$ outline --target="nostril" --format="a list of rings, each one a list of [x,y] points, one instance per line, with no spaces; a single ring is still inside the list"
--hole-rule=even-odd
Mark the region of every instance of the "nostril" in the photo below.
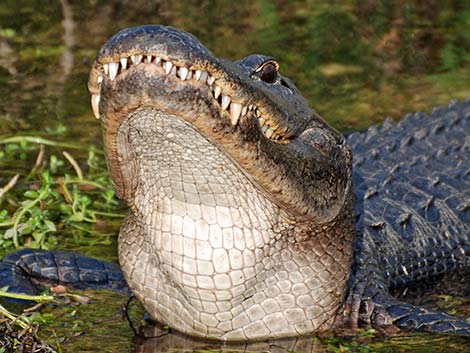
[[[345,144],[345,140],[344,135],[343,137],[342,135],[338,137],[337,140],[337,144],[340,148],[341,147]]]

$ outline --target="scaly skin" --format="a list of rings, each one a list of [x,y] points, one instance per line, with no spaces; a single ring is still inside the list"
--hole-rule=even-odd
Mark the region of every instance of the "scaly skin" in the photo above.
[[[470,324],[463,319],[404,303],[391,296],[390,290],[415,285],[422,281],[468,270],[470,226],[470,102],[450,104],[448,108],[435,110],[429,117],[419,113],[396,124],[390,122],[347,137],[354,155],[353,170],[350,150],[342,136],[323,121],[310,107],[290,81],[278,73],[279,65],[271,58],[255,54],[236,62],[218,59],[189,34],[168,27],[146,26],[123,30],[108,41],[99,52],[90,74],[89,85],[94,113],[101,120],[108,165],[117,193],[130,205],[130,212],[120,232],[119,258],[126,281],[153,318],[187,334],[221,340],[247,340],[296,336],[339,328],[365,326],[381,328],[394,327],[425,331],[470,334]],[[76,255],[26,250],[7,257],[0,265],[0,286],[10,285],[17,291],[35,291],[26,278],[37,273],[42,278],[67,282]],[[122,283],[114,268],[105,267],[94,274],[86,269],[86,276],[72,277],[70,282],[83,287],[88,278],[96,285]],[[35,261],[48,263],[48,271],[38,271]],[[69,266],[60,272],[63,261]]]
[[[357,212],[355,255],[343,319],[354,326],[360,323],[377,327],[393,325],[414,330],[470,334],[469,324],[464,320],[441,313],[432,312],[398,301],[389,294],[390,289],[401,288],[402,292],[430,280],[435,281],[452,273],[463,279],[469,268],[470,235],[470,101],[462,103],[453,102],[446,108],[437,108],[428,116],[417,112],[396,124],[389,120],[380,126],[371,128],[365,133],[355,133],[347,138],[354,154],[353,175]]]
[[[353,238],[353,224],[350,152],[340,134],[329,126],[311,109],[292,83],[276,72],[278,67],[271,57],[251,56],[235,63],[217,59],[192,36],[168,27],[147,26],[122,31],[105,44],[98,55],[90,75],[89,88],[96,101],[99,93],[99,116],[102,122],[106,154],[113,181],[119,194],[129,202],[131,213],[120,233],[119,256],[122,269],[132,290],[154,318],[188,334],[225,340],[240,340],[301,335],[330,328],[342,302],[350,267]],[[160,62],[156,57],[179,67],[174,73],[164,71],[168,64]],[[262,134],[260,118],[275,131]],[[187,68],[193,77],[183,80],[180,73],[182,67]],[[208,72],[207,80],[196,79],[196,70]],[[129,58],[124,67],[111,68],[122,58]],[[230,108],[222,109],[224,96],[230,96]],[[130,55],[145,55],[133,64]],[[217,86],[222,92],[218,100],[214,97]]]

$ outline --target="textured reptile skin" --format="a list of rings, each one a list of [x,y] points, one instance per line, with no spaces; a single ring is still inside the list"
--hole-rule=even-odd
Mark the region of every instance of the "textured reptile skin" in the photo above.
[[[95,113],[102,123],[105,149],[112,179],[119,195],[129,203],[130,213],[120,232],[119,257],[124,275],[131,289],[153,318],[191,335],[223,340],[246,340],[297,336],[344,326],[372,325],[376,327],[396,326],[410,329],[470,334],[470,325],[465,320],[400,302],[389,294],[394,288],[417,284],[424,279],[468,269],[470,206],[470,103],[452,103],[448,108],[438,109],[430,115],[415,114],[396,124],[390,121],[364,132],[350,135],[347,140],[355,157],[351,169],[351,153],[342,136],[324,122],[308,105],[293,85],[278,73],[267,82],[260,79],[263,66],[277,71],[272,58],[254,55],[234,63],[216,58],[191,35],[168,27],[147,26],[121,31],[102,48],[91,70],[89,86]],[[354,231],[354,193],[357,218]],[[1,272],[17,273],[6,266]],[[22,280],[28,276],[14,276]]]
[[[339,241],[336,250],[329,245],[329,239],[322,240],[322,235],[299,242],[294,227],[282,219],[282,214],[217,147],[210,144],[192,126],[178,118],[147,109],[135,111],[119,130],[135,149],[133,153],[139,171],[136,179],[145,181],[138,188],[131,214],[121,232],[119,253],[120,263],[132,290],[150,313],[163,322],[171,322],[174,329],[194,335],[216,337],[227,340],[293,336],[319,330],[325,322],[330,324],[341,302],[344,290],[338,283],[344,283],[349,261],[339,262],[328,253],[333,252],[339,257],[344,246]],[[194,152],[184,158],[177,158],[189,150]]]
[[[33,249],[22,249],[4,257],[0,263],[0,288],[8,287],[9,292],[21,293],[35,295],[42,291],[42,288],[35,283],[44,283],[56,284],[60,283],[79,289],[103,287],[126,292],[129,292],[127,285],[120,269],[117,265],[99,260],[72,252],[64,251],[49,251]]]
[[[447,108],[437,108],[428,116],[421,113],[411,114],[396,124],[390,120],[365,132],[352,134],[347,138],[354,155],[353,180],[356,196],[357,228],[354,263],[348,293],[347,319],[354,323],[359,322],[376,325],[392,324],[405,328],[445,332],[470,333],[470,326],[466,321],[441,313],[433,313],[398,301],[390,296],[388,290],[397,287],[415,286],[425,279],[468,270],[470,263],[470,102],[452,102]]]

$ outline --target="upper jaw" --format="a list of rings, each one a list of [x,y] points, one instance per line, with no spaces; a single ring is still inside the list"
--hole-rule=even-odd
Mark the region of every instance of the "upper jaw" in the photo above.
[[[212,97],[217,104],[221,115],[233,126],[237,125],[242,117],[251,112],[258,122],[259,128],[266,138],[279,143],[285,143],[301,133],[308,123],[308,118],[312,113],[305,101],[301,102],[307,108],[303,111],[295,112],[282,110],[289,105],[283,102],[277,95],[267,90],[258,82],[250,82],[249,72],[242,66],[232,62],[218,59],[195,38],[189,34],[169,27],[157,26],[144,26],[124,30],[115,35],[101,48],[93,65],[89,78],[88,87],[91,94],[92,107],[96,118],[100,119],[100,104],[102,100],[102,85],[104,80],[115,82],[121,74],[138,65],[145,64],[154,65],[163,69],[160,74],[174,76],[183,81],[191,82],[198,81],[206,86]]]
[[[210,140],[225,150],[232,158],[269,196],[272,200],[297,218],[312,217],[329,220],[336,214],[349,188],[343,173],[350,161],[339,142],[339,134],[325,123],[308,105],[300,94],[284,95],[265,87],[267,83],[251,80],[249,69],[235,63],[218,59],[192,36],[176,29],[158,26],[145,26],[122,31],[109,40],[100,51],[93,65],[88,83],[95,115],[102,118],[106,153],[112,177],[116,186],[123,177],[116,151],[118,147],[116,137],[121,123],[131,111],[146,105],[177,116],[191,123]],[[336,191],[341,195],[332,195],[333,209],[329,200],[333,190],[319,191],[310,189],[316,185],[308,185],[303,181],[323,175],[320,170],[324,165],[342,184]],[[330,145],[335,157],[332,162],[316,151],[327,151]],[[117,189],[118,195],[132,201],[132,190],[122,190]],[[325,147],[317,148],[316,135],[325,135]],[[318,186],[331,188],[328,183],[317,183]],[[320,134],[303,133],[318,129]],[[321,214],[316,211],[316,206],[322,209]],[[316,196],[320,191],[324,196]]]

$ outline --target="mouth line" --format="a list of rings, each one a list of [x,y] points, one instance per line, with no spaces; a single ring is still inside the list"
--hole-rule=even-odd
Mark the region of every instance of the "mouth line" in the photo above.
[[[105,79],[112,82],[122,78],[125,79],[125,74],[131,74],[130,68],[139,69],[152,69],[153,74],[158,74],[170,76],[178,78],[181,83],[191,85],[195,88],[201,89],[201,84],[206,87],[219,110],[220,115],[226,118],[234,128],[237,126],[241,118],[250,115],[256,118],[259,128],[264,137],[273,142],[282,144],[286,144],[290,142],[292,137],[288,132],[288,127],[283,125],[276,119],[263,112],[260,107],[250,102],[243,98],[237,97],[235,94],[223,93],[229,91],[233,91],[233,84],[231,84],[224,79],[218,79],[208,71],[195,68],[194,65],[188,65],[176,64],[174,60],[165,59],[156,55],[139,54],[137,55],[122,56],[116,61],[109,61],[102,64],[97,61],[94,67],[95,73],[91,82],[100,92],[102,83]],[[100,120],[100,93],[93,93],[91,97],[91,103],[93,112],[96,118]]]

